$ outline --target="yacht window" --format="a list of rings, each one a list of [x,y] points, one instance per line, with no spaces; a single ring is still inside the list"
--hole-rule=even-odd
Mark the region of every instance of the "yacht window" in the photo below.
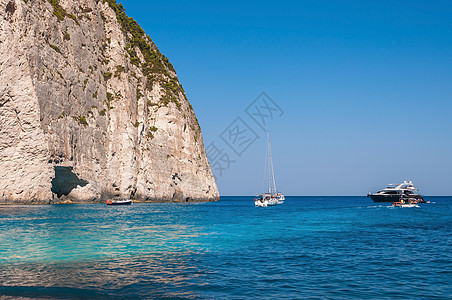
[[[398,191],[387,191],[386,194],[398,194]]]

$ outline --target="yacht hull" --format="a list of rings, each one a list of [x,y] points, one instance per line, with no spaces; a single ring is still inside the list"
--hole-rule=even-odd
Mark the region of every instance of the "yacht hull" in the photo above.
[[[368,196],[372,199],[373,202],[391,202],[391,203],[395,202],[399,202],[401,199],[401,195],[382,195],[372,194]],[[416,199],[418,203],[423,203],[425,202],[421,195],[410,195],[410,198],[412,198]]]

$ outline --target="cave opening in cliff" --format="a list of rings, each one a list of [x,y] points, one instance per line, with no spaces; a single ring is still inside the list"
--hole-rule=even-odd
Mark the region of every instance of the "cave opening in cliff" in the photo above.
[[[87,185],[88,181],[81,179],[73,172],[73,168],[71,167],[55,166],[54,169],[55,173],[55,177],[51,180],[52,187],[51,189],[53,193],[57,195],[58,199],[64,195],[68,195],[71,191],[79,186],[83,187]]]

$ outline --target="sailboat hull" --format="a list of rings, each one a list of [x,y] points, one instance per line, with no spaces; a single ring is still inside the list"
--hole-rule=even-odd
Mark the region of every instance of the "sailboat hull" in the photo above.
[[[276,206],[278,203],[279,202],[275,199],[270,200],[268,201],[267,206]]]
[[[258,198],[255,198],[255,206],[262,207],[275,206],[279,203],[278,202],[277,198],[271,196],[273,195],[269,194],[261,194],[263,195],[259,195]]]
[[[255,206],[258,207],[267,207],[267,204],[264,202],[259,201],[255,201]]]

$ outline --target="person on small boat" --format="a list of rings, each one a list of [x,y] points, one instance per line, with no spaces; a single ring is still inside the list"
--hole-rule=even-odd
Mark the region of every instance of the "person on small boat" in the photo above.
[[[404,204],[409,202],[405,202],[405,195],[402,194],[400,197],[400,201],[403,205]]]

